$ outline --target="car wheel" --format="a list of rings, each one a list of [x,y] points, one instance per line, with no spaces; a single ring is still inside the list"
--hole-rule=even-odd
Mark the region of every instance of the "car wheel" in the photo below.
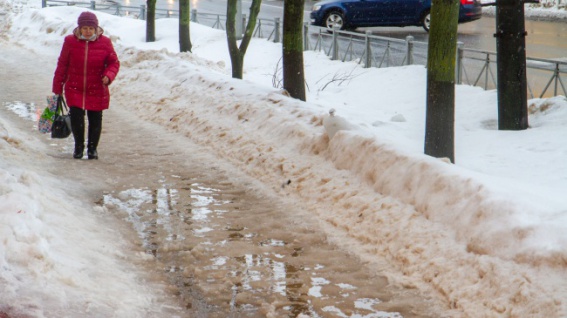
[[[329,30],[333,30],[335,26],[336,27],[337,27],[341,30],[345,30],[345,23],[344,16],[341,12],[337,11],[332,11],[328,13],[327,13],[325,17],[325,27]]]
[[[430,12],[428,11],[423,15],[421,23],[423,28],[424,28],[426,32],[429,32],[430,28],[430,18],[431,20]]]

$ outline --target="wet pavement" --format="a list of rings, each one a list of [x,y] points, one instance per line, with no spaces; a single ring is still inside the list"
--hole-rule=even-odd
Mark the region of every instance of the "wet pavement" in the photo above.
[[[157,258],[164,264],[163,271],[174,285],[186,308],[197,308],[201,312],[207,312],[209,317],[296,317],[301,314],[311,317],[414,317],[411,306],[396,303],[385,279],[369,271],[355,258],[325,242],[325,238],[312,222],[293,213],[293,207],[283,206],[267,198],[259,198],[251,191],[229,181],[205,175],[182,175],[163,177],[160,188],[133,188],[104,195],[104,205],[113,212],[122,213],[137,231],[147,253]]]

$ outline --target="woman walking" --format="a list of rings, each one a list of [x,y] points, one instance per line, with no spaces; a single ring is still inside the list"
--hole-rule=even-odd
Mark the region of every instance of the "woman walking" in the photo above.
[[[102,111],[109,108],[110,96],[108,86],[115,78],[119,70],[120,64],[117,55],[109,38],[103,35],[103,29],[99,27],[96,15],[91,12],[82,12],[78,18],[78,27],[74,29],[72,34],[65,37],[53,79],[52,92],[57,95],[64,93],[68,106],[69,104],[73,136],[75,142],[73,158],[78,159],[83,158],[85,143],[85,113],[88,119],[88,130],[87,155],[88,159],[98,159],[97,147],[99,142],[102,129]]]

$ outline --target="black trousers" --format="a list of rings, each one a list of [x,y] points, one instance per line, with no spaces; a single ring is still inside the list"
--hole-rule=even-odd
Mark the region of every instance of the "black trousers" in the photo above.
[[[84,147],[85,137],[84,139],[85,131],[85,112],[88,120],[88,138],[87,145],[88,149],[96,149],[99,142],[102,129],[102,111],[86,111],[78,107],[70,107],[70,114],[73,134],[75,142],[75,147]]]

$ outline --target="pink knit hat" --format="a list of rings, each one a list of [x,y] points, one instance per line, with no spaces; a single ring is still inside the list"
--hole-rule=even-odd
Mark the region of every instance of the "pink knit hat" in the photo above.
[[[96,28],[98,27],[98,20],[95,14],[91,12],[87,11],[83,12],[82,12],[78,18],[78,26],[81,27],[86,26],[90,26]]]

